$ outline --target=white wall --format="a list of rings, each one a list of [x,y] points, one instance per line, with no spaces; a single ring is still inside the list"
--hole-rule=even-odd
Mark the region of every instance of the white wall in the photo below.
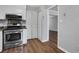
[[[27,23],[27,32],[28,36],[27,34],[27,39],[31,39],[31,11],[26,10],[26,15],[27,21],[26,25]]]
[[[38,32],[38,38],[41,39],[42,39],[42,27],[41,29],[42,25],[42,12],[38,12],[38,28],[37,26],[38,30],[37,28]]]
[[[26,14],[27,22],[27,38],[29,39],[33,38],[37,38],[37,11],[32,10],[28,9],[26,11],[27,16]]]
[[[57,31],[58,27],[58,17],[56,16],[50,16],[49,21],[49,30],[53,31]]]
[[[27,31],[29,35],[26,36],[30,39],[31,38],[38,38],[43,42],[50,40],[49,39],[49,31],[48,27],[49,25],[48,24],[49,20],[47,18],[47,9],[45,9],[45,8],[41,6],[41,9],[40,7],[32,6],[27,6],[27,13],[26,11],[27,15]],[[31,35],[30,36],[30,34],[31,34]]]
[[[32,29],[31,33],[32,31],[31,35],[32,33],[32,38],[37,38],[37,12],[36,11],[32,11],[31,15],[32,13],[31,24],[31,31]]]
[[[53,15],[52,16],[54,15],[57,16],[58,15],[58,11],[54,10],[49,10],[49,15]]]
[[[64,51],[73,52],[79,52],[79,7],[77,4],[76,6],[72,5],[65,5],[63,6],[59,6],[59,13],[58,26],[59,24],[58,29],[59,29],[58,32],[59,30],[58,40],[59,44],[58,42],[58,47],[62,48]]]
[[[0,19],[4,19],[5,17],[6,12],[7,13],[16,14],[21,14],[23,17],[23,19],[26,19],[26,5],[0,5]]]
[[[47,14],[48,14],[47,11],[47,9],[41,8],[42,10],[39,12],[38,17],[38,38],[43,42],[50,40],[49,39],[49,27],[48,29],[49,25],[49,22]]]
[[[2,35],[2,31],[0,31],[0,53],[2,50],[3,39],[2,41],[3,38]]]

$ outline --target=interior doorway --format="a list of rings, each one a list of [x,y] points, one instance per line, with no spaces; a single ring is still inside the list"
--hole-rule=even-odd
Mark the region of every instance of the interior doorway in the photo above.
[[[58,37],[57,39],[58,35],[58,6],[57,5],[53,5],[55,6],[51,6],[48,10],[49,10],[49,40],[51,41],[57,46]]]

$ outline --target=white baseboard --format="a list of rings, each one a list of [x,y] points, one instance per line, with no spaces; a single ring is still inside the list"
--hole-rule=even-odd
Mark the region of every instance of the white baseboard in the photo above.
[[[46,42],[50,40],[48,40],[41,40],[41,42]]]
[[[30,38],[33,39],[37,39],[41,41],[42,42],[46,42],[50,40],[42,40],[41,38],[41,40],[38,38]],[[29,40],[31,39],[26,39]]]
[[[57,47],[64,52],[69,53],[70,53],[70,52],[59,46]]]

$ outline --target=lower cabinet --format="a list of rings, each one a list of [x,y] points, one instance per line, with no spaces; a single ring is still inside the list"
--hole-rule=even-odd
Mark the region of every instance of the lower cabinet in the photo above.
[[[2,50],[2,43],[3,45],[2,41],[3,43],[2,39],[3,41],[2,35],[2,31],[0,31],[0,53]]]
[[[23,44],[26,44],[27,42],[27,29],[23,29],[23,36],[22,34],[23,38]]]

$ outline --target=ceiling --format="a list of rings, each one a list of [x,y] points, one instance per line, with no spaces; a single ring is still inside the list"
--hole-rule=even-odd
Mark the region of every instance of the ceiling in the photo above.
[[[43,9],[47,9],[53,5],[27,5],[27,10],[32,10],[37,11],[43,8]]]
[[[58,5],[54,6],[51,8],[49,9],[52,10],[58,11],[58,6],[56,6]]]

